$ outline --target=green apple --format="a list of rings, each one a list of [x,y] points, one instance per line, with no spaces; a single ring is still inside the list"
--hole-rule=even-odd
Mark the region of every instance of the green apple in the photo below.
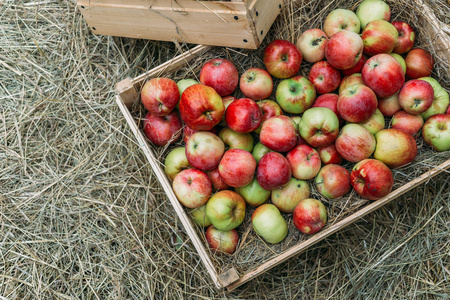
[[[447,91],[441,86],[437,80],[431,77],[421,77],[420,80],[426,81],[432,85],[434,92],[434,98],[432,104],[426,111],[420,114],[424,120],[426,120],[433,115],[438,114],[445,114],[446,110],[449,105],[449,95]]]
[[[422,128],[422,136],[425,143],[433,147],[434,150],[439,152],[446,151],[450,150],[450,115],[446,114],[436,114],[427,119]]]
[[[286,238],[288,232],[288,228],[287,223],[276,206],[272,204],[263,204],[254,211],[252,215],[252,225],[256,233],[264,239],[267,243],[275,244],[280,242]]]
[[[209,219],[206,215],[206,204],[197,208],[189,209],[188,211],[194,222],[198,225],[202,227],[207,227],[211,225],[211,221]]]
[[[168,178],[172,181],[178,173],[185,169],[191,168],[191,166],[188,161],[186,155],[185,151],[185,147],[177,147],[172,150],[167,156],[164,163],[165,167],[164,170]]]
[[[299,75],[283,80],[278,84],[276,91],[276,100],[281,107],[285,112],[298,114],[303,112],[310,108],[312,104],[316,97],[316,91],[314,86],[307,78],[300,75]]]
[[[227,127],[225,127],[219,132],[219,136],[222,140],[228,149],[240,149],[245,150],[249,152],[251,152],[253,148],[253,136],[249,133],[242,133],[236,132],[231,129]]]
[[[212,225],[207,228],[205,235],[208,244],[212,250],[229,254],[233,254],[238,244],[239,239],[239,235],[235,229],[229,230],[219,230]]]
[[[379,131],[385,128],[385,120],[383,115],[379,109],[377,108],[370,118],[362,122],[358,123],[368,130],[368,131],[374,135]]]
[[[309,198],[310,194],[310,189],[307,181],[302,180],[292,177],[290,181],[285,185],[278,189],[272,191],[271,199],[273,204],[281,211],[287,213],[292,213],[299,202],[304,199]]]
[[[258,163],[261,158],[262,157],[266,154],[270,152],[272,152],[272,150],[267,147],[260,142],[258,142],[253,148],[252,154],[254,157],[257,163]]]
[[[247,204],[251,205],[256,207],[265,203],[269,198],[271,194],[271,191],[265,190],[258,182],[256,176],[252,181],[252,182],[247,185],[240,187],[235,188],[235,191],[243,197]]]
[[[220,230],[230,230],[235,228],[241,224],[245,217],[245,213],[246,203],[244,199],[237,193],[233,191],[229,190],[222,190],[215,194],[207,201],[206,206],[206,214],[213,226]]]
[[[397,59],[397,60],[401,65],[403,69],[405,74],[406,74],[406,63],[404,59],[400,54],[395,53],[391,53],[388,55],[390,55]]]
[[[182,79],[178,81],[177,84],[180,93],[180,97],[181,95],[187,87],[192,86],[190,85],[198,84],[199,82],[193,79]]]
[[[391,12],[389,5],[383,1],[379,0],[364,0],[358,7],[356,13],[360,21],[361,29],[364,29],[369,22],[376,20],[383,20],[388,21],[390,20]]]

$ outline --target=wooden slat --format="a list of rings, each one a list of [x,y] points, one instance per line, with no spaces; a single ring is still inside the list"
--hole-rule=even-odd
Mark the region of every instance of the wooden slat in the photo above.
[[[255,269],[245,274],[232,284],[227,286],[227,290],[231,291],[259,275],[295,256],[298,255],[313,245],[351,224],[370,213],[376,210],[402,195],[410,190],[427,181],[450,167],[450,159],[445,162],[420,176],[403,186],[392,192],[388,195],[376,201],[337,223],[324,230],[317,233],[306,240],[290,248],[286,251],[272,259],[262,264]]]
[[[272,0],[271,2],[261,1],[254,1],[254,5],[253,2],[249,10],[255,25],[255,30],[256,38],[260,44],[264,39],[269,30],[277,17],[281,11],[283,4],[283,0]]]

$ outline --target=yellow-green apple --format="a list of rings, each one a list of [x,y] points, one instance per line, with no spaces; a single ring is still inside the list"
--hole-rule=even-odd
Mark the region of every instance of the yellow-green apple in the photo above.
[[[154,115],[150,113],[147,113],[144,119],[143,124],[143,130],[148,139],[155,145],[162,146],[176,142],[181,136],[182,130],[182,123],[176,111],[173,111],[167,115],[161,116]]]
[[[430,83],[427,82],[427,81],[415,79],[411,79],[404,84],[399,93],[399,104],[403,109],[405,111],[411,114],[419,114],[425,112],[432,104],[434,97],[434,90]]]
[[[421,115],[417,115],[410,114],[405,111],[402,110],[393,115],[390,124],[391,124],[390,128],[401,130],[413,136],[416,136],[419,131],[421,130],[424,123],[424,121]]]
[[[260,107],[261,108],[262,116],[261,124],[260,125],[254,132],[259,134],[261,130],[263,122],[272,117],[277,115],[281,115],[283,114],[283,110],[281,108],[278,103],[272,100],[265,99],[265,100],[258,101],[257,103]]]
[[[310,107],[316,97],[316,91],[313,84],[305,77],[299,75],[283,80],[278,84],[276,91],[276,100],[283,110],[289,113],[299,114],[302,113]]]
[[[357,123],[362,122],[366,120],[371,117],[376,110],[378,105],[377,98],[374,92],[370,88],[365,85],[361,84],[356,84],[348,87],[341,92],[338,99],[337,104],[337,110],[340,116],[345,120],[349,122],[353,122]]]
[[[309,80],[314,86],[317,93],[322,94],[330,93],[338,88],[341,80],[341,76],[340,71],[333,67],[326,61],[321,61],[316,63],[311,67],[308,78]]]
[[[206,215],[206,204],[203,205],[197,208],[194,208],[188,209],[189,214],[196,225],[203,227],[208,227],[211,225],[211,221],[209,219]]]
[[[350,177],[351,184],[356,193],[362,197],[369,200],[377,200],[389,194],[392,189],[394,181],[392,173],[388,166],[383,163],[383,162],[376,159],[364,159],[356,164],[353,168]]]
[[[199,131],[195,130],[194,130],[187,126],[184,126],[183,129],[183,140],[186,144],[191,135],[192,136],[195,133]],[[218,128],[214,127],[210,130],[207,130],[210,132],[214,134],[217,134],[217,129]]]
[[[214,191],[229,189],[230,187],[222,178],[219,173],[218,168],[214,168],[216,169],[205,171],[211,181],[213,188]]]
[[[339,86],[339,90],[338,91],[339,95],[341,94],[343,90],[352,85],[359,84],[364,84],[364,83],[362,79],[361,73],[353,73],[355,74],[345,76],[344,79],[343,77]]]
[[[337,103],[339,96],[336,94],[331,93],[327,93],[319,96],[315,99],[312,106],[310,107],[325,107],[330,109],[337,115],[339,122],[340,126],[341,125],[345,122],[344,121],[337,111]]]
[[[287,213],[292,213],[300,201],[306,199],[310,197],[310,189],[307,181],[302,180],[292,177],[288,183],[278,189],[272,191],[271,198],[272,203],[282,212]]]
[[[253,136],[249,133],[241,133],[234,131],[231,129],[227,127],[225,127],[219,132],[219,136],[222,140],[227,148],[230,149],[242,149],[251,152],[253,148],[253,140],[254,142]]]
[[[343,70],[341,70],[341,74],[344,76],[348,76],[353,74],[358,73],[360,74],[361,71],[363,66],[367,60],[366,56],[364,55],[363,54],[357,64],[351,68]]]
[[[254,147],[252,151],[252,155],[253,155],[257,163],[259,163],[259,161],[265,154],[274,151],[264,145],[260,142],[258,142]]]
[[[331,144],[326,146],[320,147],[316,149],[319,154],[321,161],[323,165],[334,164],[340,165],[343,161],[343,159],[337,151],[334,143]]]
[[[345,30],[351,31],[359,34],[360,30],[360,22],[358,18],[354,12],[350,10],[344,9],[335,9],[328,14],[324,22],[323,26],[323,30],[328,37],[332,37],[336,33],[340,31]]]
[[[405,76],[401,64],[395,58],[388,54],[378,54],[368,59],[363,67],[361,73],[364,84],[372,89],[378,97],[386,98],[398,92],[405,82]]]
[[[370,117],[365,121],[358,123],[367,129],[368,131],[374,135],[379,131],[385,128],[385,119],[383,115],[379,109],[377,108],[371,117]]]
[[[289,151],[294,148],[297,142],[297,135],[295,123],[291,118],[285,115],[280,115],[272,117],[264,122],[261,129],[259,138],[261,143],[270,149],[279,152],[285,152]]]
[[[225,116],[226,110],[230,103],[237,99],[233,96],[226,96],[222,97],[222,98],[224,106],[224,113],[222,118],[219,124],[221,126],[227,126],[225,119]]]
[[[246,202],[239,194],[233,191],[229,190],[222,190],[213,195],[207,202],[206,207],[206,214],[209,219],[214,227],[221,230],[230,230],[235,228],[240,225],[243,221],[245,217]]]
[[[294,210],[293,215],[293,221],[296,228],[301,232],[307,234],[312,234],[316,233],[322,229],[326,225],[327,221],[327,212],[325,207],[321,201],[316,199],[308,198],[299,202]]]
[[[211,195],[212,191],[212,185],[210,180],[207,175],[203,172],[199,170],[191,168],[182,171],[176,175],[172,183],[173,190],[177,198],[182,205],[188,208],[195,208],[199,207],[203,205],[207,202]]]
[[[262,157],[259,161],[256,172],[256,177],[260,185],[265,189],[271,191],[280,187],[288,183],[291,177],[291,168],[289,163],[285,157],[281,154],[277,152],[269,152]]]
[[[403,21],[395,21],[391,24],[397,29],[398,33],[398,39],[397,44],[394,48],[393,51],[394,53],[403,54],[409,51],[413,48],[415,41],[415,32],[413,28],[407,23]]]
[[[397,129],[390,128],[388,129],[384,129],[380,131],[375,135],[376,141],[376,145],[373,157],[381,161],[391,168],[395,168],[406,165],[414,160],[417,154],[417,145],[414,137],[409,134]]]
[[[255,100],[259,100],[268,98],[272,94],[273,88],[273,81],[271,75],[265,70],[258,68],[250,68],[241,75],[240,80],[239,86],[242,93],[248,98]]]
[[[203,130],[205,131],[210,130],[220,122],[224,114],[225,109],[222,98],[213,88],[202,84],[196,84],[186,88],[181,97],[179,105],[180,114],[182,119],[185,123],[188,126],[192,129],[198,131]]]
[[[261,123],[262,119],[262,114],[261,110],[259,106],[255,101],[248,98],[240,98],[230,103],[226,110],[225,116],[225,120],[228,127],[234,131],[242,133],[248,133],[253,131],[258,128]]]
[[[364,28],[361,35],[364,45],[364,53],[371,56],[383,53],[391,53],[396,45],[397,45],[398,35],[397,29],[390,23],[384,20],[374,20],[367,24]]]
[[[350,179],[350,172],[343,167],[339,165],[335,164],[329,164],[321,168],[315,179],[315,184],[318,191],[321,195],[327,198],[332,199],[338,198],[343,196],[349,192],[351,188]]]
[[[263,62],[267,71],[273,76],[277,78],[289,78],[295,75],[299,71],[302,60],[302,53],[297,49],[296,45],[286,40],[278,39],[269,43],[265,48],[263,54]]]
[[[253,228],[258,235],[262,237],[265,241],[269,243],[274,244],[278,243],[285,239],[288,232],[288,228],[287,223],[276,206],[272,204],[264,204],[255,209],[252,215],[252,224]]]
[[[398,101],[398,96],[399,92],[398,92],[394,94],[393,95],[386,98],[378,98],[378,108],[385,117],[390,117],[394,115],[396,113],[401,110],[401,107]]]
[[[212,225],[207,228],[205,233],[205,237],[210,248],[215,251],[224,253],[233,254],[237,247],[239,239],[239,235],[235,229],[227,230],[219,230]]]
[[[172,181],[178,173],[185,169],[187,169],[191,167],[191,166],[188,161],[185,152],[185,147],[177,147],[173,149],[172,149],[166,157],[165,160],[164,165],[164,169],[165,173],[170,180]]]
[[[404,59],[400,54],[394,53],[389,53],[389,55],[390,55],[397,59],[397,60],[401,65],[403,69],[405,76],[406,74],[406,63]]]
[[[321,167],[321,162],[320,157],[317,151],[313,148],[307,145],[298,145],[293,149],[286,154],[286,158],[288,161],[291,167],[292,176],[298,179],[303,180],[307,180],[311,179],[315,177],[319,171]]]
[[[315,107],[309,109],[303,113],[302,118],[299,125],[299,132],[301,136],[307,143],[313,147],[320,147],[328,145],[333,143],[339,133],[339,121],[337,116],[331,109],[324,107]]]
[[[434,150],[439,152],[446,151],[450,150],[450,114],[435,114],[426,120],[426,121],[422,128],[422,136],[425,143],[431,146]]]
[[[197,80],[188,78],[186,79],[182,79],[178,81],[177,80],[177,85],[179,90],[180,96],[180,98],[182,94],[186,88],[190,86],[195,84],[199,84],[199,82]]]
[[[365,0],[359,4],[356,13],[360,21],[361,29],[364,29],[369,22],[376,20],[381,20],[390,21],[391,13],[390,7],[386,2],[379,0]]]
[[[313,63],[323,60],[325,56],[324,52],[325,50],[325,45],[328,39],[327,35],[321,30],[317,28],[312,28],[314,29],[309,29],[305,31],[301,34],[297,40],[296,45],[302,54],[304,60],[308,62]]]
[[[271,191],[265,190],[258,182],[256,176],[252,181],[252,182],[247,185],[240,187],[235,188],[235,191],[243,197],[247,204],[256,207],[265,203],[269,198],[271,194]]]
[[[180,94],[176,82],[171,79],[167,78],[152,78],[144,84],[140,94],[142,103],[149,113],[153,115],[162,116],[169,114],[175,108],[178,103],[180,99]]]
[[[431,116],[435,114],[441,114],[445,113],[450,101],[449,100],[449,95],[447,91],[441,86],[437,80],[431,77],[421,77],[420,80],[426,81],[432,85],[434,92],[434,98],[431,106],[426,111],[421,114],[425,121]]]
[[[431,54],[427,51],[423,49],[418,48],[414,48],[409,51],[406,55],[405,59],[406,67],[406,75],[412,79],[416,79],[422,77],[427,77],[431,75],[433,70],[434,63],[434,59]]]
[[[207,62],[202,66],[199,77],[200,83],[211,87],[221,96],[225,96],[229,95],[233,93],[237,87],[239,82],[239,78],[238,71],[235,65],[230,60],[222,58],[216,58]]]
[[[343,159],[352,162],[358,162],[366,158],[369,158],[373,153],[376,147],[376,141],[374,136],[365,128],[361,125],[354,123],[349,123],[342,128],[335,142],[336,149]]]
[[[190,164],[194,167],[201,170],[212,170],[216,168],[219,164],[223,155],[225,150],[225,146],[222,140],[216,135],[210,132],[204,131],[198,131],[191,136],[188,140],[186,144],[186,156]]]
[[[257,165],[255,159],[250,152],[240,149],[228,149],[224,154],[220,162],[219,167],[219,173],[221,177],[229,186],[234,187],[244,186],[248,184],[253,180],[255,171]]]
[[[340,70],[348,69],[354,67],[358,63],[362,56],[364,44],[360,36],[356,33],[346,30],[342,30],[330,37],[325,47],[325,57],[328,62],[334,67]]]

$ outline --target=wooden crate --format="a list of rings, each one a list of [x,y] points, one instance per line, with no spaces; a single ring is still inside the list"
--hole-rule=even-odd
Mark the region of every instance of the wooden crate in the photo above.
[[[339,219],[335,219],[317,234],[304,238],[264,260],[255,268],[241,272],[234,266],[222,270],[215,264],[213,255],[207,247],[202,230],[192,222],[184,208],[177,199],[174,193],[170,182],[165,174],[161,163],[155,154],[155,146],[150,145],[142,130],[139,117],[133,114],[133,109],[139,104],[139,93],[144,83],[150,78],[164,76],[170,77],[180,69],[191,69],[190,62],[203,58],[217,47],[199,45],[163,64],[133,79],[129,78],[119,82],[116,86],[116,102],[125,118],[166,193],[169,201],[174,208],[202,261],[217,288],[225,288],[232,290],[248,281],[293,257],[301,253],[313,245],[351,224],[361,218],[385,205],[418,185],[425,183],[433,177],[443,172],[450,167],[449,152],[444,153],[440,165],[433,167],[431,166],[419,176],[412,179],[406,184],[398,186],[388,195],[376,201],[367,201],[359,207],[357,211],[351,214],[344,214]],[[433,22],[432,15],[428,15],[431,19],[428,23],[430,35],[443,37],[442,45],[448,45],[447,38]],[[450,54],[449,50],[442,49],[436,52],[440,59],[448,66]],[[422,4],[422,0],[414,0]],[[425,12],[427,7],[423,6]]]
[[[197,44],[223,46],[253,49],[257,48],[263,40],[272,24],[282,9],[283,1],[279,0],[200,1],[188,0],[179,0],[175,1],[163,0],[150,1],[146,0],[77,0],[78,8],[82,13],[93,33],[116,36],[166,41],[174,41]]]

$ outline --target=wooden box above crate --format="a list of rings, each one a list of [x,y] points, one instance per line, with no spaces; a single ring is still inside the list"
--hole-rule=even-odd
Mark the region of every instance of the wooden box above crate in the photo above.
[[[165,41],[174,41],[197,44],[210,45],[255,49],[260,45],[283,6],[283,0],[257,0],[211,1],[177,0],[178,1],[160,0],[77,0],[77,4],[84,17],[93,33],[116,36]]]

